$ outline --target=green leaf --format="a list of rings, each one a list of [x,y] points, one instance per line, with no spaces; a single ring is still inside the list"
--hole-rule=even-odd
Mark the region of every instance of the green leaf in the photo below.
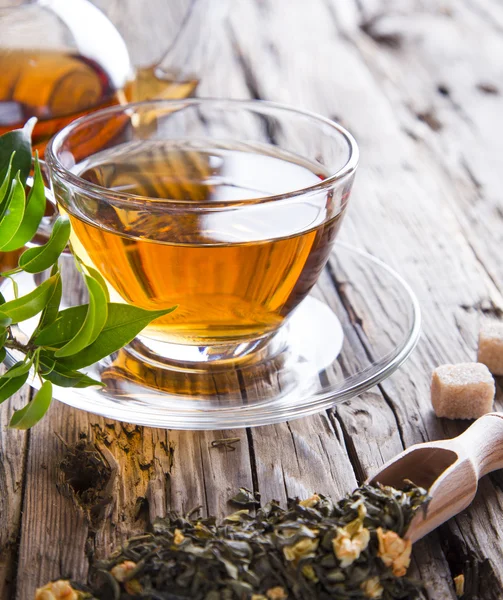
[[[28,356],[24,361],[20,361],[14,364],[1,378],[15,378],[25,374],[29,372],[33,364],[35,356],[33,355],[28,358]]]
[[[29,374],[26,373],[18,377],[12,378],[0,377],[0,403],[4,402],[19,390],[26,382]]]
[[[51,275],[56,277],[56,283],[54,287],[53,292],[43,311],[36,331],[40,331],[55,321],[58,315],[60,305],[62,296],[62,282],[60,272],[59,274],[57,263],[53,268]]]
[[[0,181],[3,181],[8,168],[9,161],[14,151],[16,153],[12,163],[12,172],[17,173],[19,170],[21,183],[24,185],[27,179],[31,169],[32,152],[31,145],[31,136],[33,128],[37,119],[30,119],[23,129],[15,130],[0,136]]]
[[[57,285],[58,275],[53,275],[30,293],[11,301],[7,302],[2,305],[2,313],[11,318],[13,324],[29,319],[41,312],[49,302],[54,293],[54,289]]]
[[[107,300],[108,304],[110,301],[109,290],[106,281],[102,275],[94,268],[87,265],[83,264],[84,267],[92,278],[97,280],[100,284],[104,291],[106,295]]]
[[[0,312],[0,328],[5,328],[11,325],[12,321],[12,318],[2,312]]]
[[[89,293],[89,304],[85,319],[80,329],[70,341],[57,351],[54,354],[58,358],[70,356],[78,353],[95,341],[101,332],[106,323],[108,311],[107,308],[107,297],[100,283],[91,277],[86,275],[84,276]]]
[[[126,304],[110,303],[108,307],[108,317],[105,326],[96,341],[75,355],[63,359],[59,362],[69,369],[79,369],[92,364],[118,350],[130,342],[152,321],[173,311],[177,307],[173,307],[164,310],[150,311]]]
[[[95,380],[84,374],[79,371],[68,370],[68,371],[61,372],[55,369],[46,376],[44,376],[45,379],[60,387],[69,388],[69,387],[76,388],[85,388],[95,386],[103,387],[105,385],[97,380]]]
[[[25,430],[33,427],[46,413],[50,405],[52,398],[52,383],[49,381],[45,381],[32,400],[26,406],[19,410],[14,412],[8,427]]]
[[[8,167],[1,185],[0,186],[0,217],[2,217],[5,211],[6,200],[8,197],[9,192],[11,183],[11,178],[12,164],[15,153],[15,151],[11,156]]]
[[[25,374],[30,372],[31,366],[33,363],[33,359],[26,361],[20,361],[14,364],[7,372],[2,375],[2,379],[11,379],[14,377],[18,377]]]
[[[22,222],[25,210],[25,193],[23,184],[21,182],[19,172],[13,182],[3,217],[0,220],[0,251],[4,251],[4,249],[14,237]]]
[[[37,231],[45,212],[46,204],[45,190],[43,178],[40,170],[40,166],[37,153],[35,161],[35,173],[32,187],[29,194],[23,219],[21,224],[15,235],[6,246],[3,247],[3,251],[7,252],[21,248],[34,237]]]
[[[0,363],[3,363],[6,358],[7,354],[6,350],[4,346],[7,340],[8,336],[8,332],[6,328],[2,329],[0,329]]]
[[[34,337],[34,343],[41,346],[56,348],[61,347],[75,336],[81,327],[85,319],[87,312],[87,304],[71,307],[59,312],[57,318],[52,324],[41,330],[39,334]]]
[[[66,246],[70,237],[71,229],[69,218],[65,215],[58,217],[51,233],[51,236],[46,244],[26,250],[21,256],[19,260],[19,267],[25,271],[31,273],[38,273],[47,269],[56,263],[60,255]]]
[[[16,278],[12,277],[13,276],[2,274],[9,279],[12,285],[13,290],[14,298],[18,299],[19,297],[19,286],[17,281]]]
[[[79,371],[67,369],[49,356],[46,352],[41,358],[40,362],[45,368],[42,373],[43,378],[52,382],[52,383],[61,387],[66,387],[83,388],[93,386],[104,386],[101,382],[92,378],[85,374]]]

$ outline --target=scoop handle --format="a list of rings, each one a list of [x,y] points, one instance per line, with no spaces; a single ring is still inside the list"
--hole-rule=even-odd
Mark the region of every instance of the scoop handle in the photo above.
[[[503,469],[503,413],[487,413],[478,419],[462,434],[449,442],[449,447],[458,453],[458,455],[469,459],[472,463],[476,471],[479,478],[497,469]]]
[[[463,434],[453,439],[439,442],[433,442],[430,446],[452,450],[458,455],[458,460],[439,477],[430,489],[431,500],[426,515],[420,510],[411,523],[406,536],[414,542],[466,508],[472,501],[477,490],[478,479],[487,474],[503,467],[503,413],[489,413],[477,419]]]

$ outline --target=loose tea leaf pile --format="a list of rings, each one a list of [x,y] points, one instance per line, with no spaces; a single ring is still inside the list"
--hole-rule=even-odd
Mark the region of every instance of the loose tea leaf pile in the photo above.
[[[76,598],[96,598],[102,600],[130,600],[137,598],[156,600],[310,600],[383,598],[412,600],[419,597],[421,586],[404,576],[410,561],[411,542],[402,539],[415,513],[428,502],[427,491],[408,483],[403,491],[388,487],[363,486],[347,497],[335,504],[327,496],[315,495],[305,501],[289,500],[286,510],[273,501],[251,514],[257,498],[244,489],[232,500],[244,507],[217,524],[215,518],[199,518],[193,513],[183,517],[173,513],[156,522],[151,533],[130,539],[121,550],[94,566],[88,587],[71,584],[79,592]]]

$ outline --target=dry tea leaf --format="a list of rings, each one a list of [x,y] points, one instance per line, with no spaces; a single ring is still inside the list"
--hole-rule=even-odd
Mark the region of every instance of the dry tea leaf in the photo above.
[[[408,482],[403,490],[386,487],[363,486],[337,503],[320,494],[311,497],[310,501],[289,500],[286,509],[273,501],[258,509],[255,516],[245,509],[233,513],[219,523],[212,517],[207,518],[173,513],[155,523],[152,532],[130,539],[121,550],[93,566],[90,587],[73,585],[91,598],[125,600],[137,598],[209,600],[312,600],[385,598],[391,600],[419,598],[422,586],[402,575],[408,545],[392,543],[401,540],[414,514],[429,501],[426,491]],[[334,541],[343,530],[351,541],[359,539],[358,553],[349,561],[339,558],[334,550]],[[242,505],[256,502],[255,496],[243,487],[232,500]],[[386,536],[389,566],[379,556],[379,530]]]

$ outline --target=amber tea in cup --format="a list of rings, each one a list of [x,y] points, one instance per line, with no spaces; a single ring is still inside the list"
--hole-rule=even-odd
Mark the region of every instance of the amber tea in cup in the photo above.
[[[56,197],[61,209],[69,215],[72,225],[71,250],[85,263],[96,268],[107,281],[113,299],[154,310],[178,305],[176,311],[152,323],[142,334],[142,341],[162,355],[189,357],[183,348],[197,347],[197,360],[220,360],[244,356],[272,337],[312,288],[327,261],[345,209],[357,161],[356,146],[351,136],[337,124],[310,114],[260,101],[199,100],[139,103],[103,110],[75,122],[55,137],[47,152]]]

